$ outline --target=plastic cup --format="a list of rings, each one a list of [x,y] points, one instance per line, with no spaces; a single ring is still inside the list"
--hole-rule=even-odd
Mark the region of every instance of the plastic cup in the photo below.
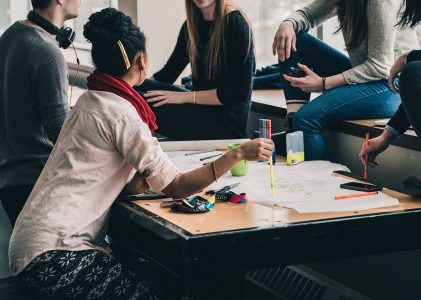
[[[247,160],[243,160],[243,161],[238,162],[230,171],[233,176],[246,176],[248,172],[249,167],[249,163]],[[231,143],[233,144],[228,144],[227,149],[230,150],[240,146],[242,144],[235,143]]]

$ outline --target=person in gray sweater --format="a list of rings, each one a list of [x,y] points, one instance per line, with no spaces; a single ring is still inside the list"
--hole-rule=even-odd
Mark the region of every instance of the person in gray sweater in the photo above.
[[[0,39],[0,200],[10,220],[13,225],[41,172],[58,137],[62,125],[69,110],[67,94],[68,84],[68,74],[67,65],[55,36],[47,31],[42,27],[27,19],[15,23],[4,32]],[[78,15],[81,0],[69,0],[65,1],[49,0],[32,0],[32,5],[34,9],[30,14],[36,14],[36,20],[42,19],[41,24],[50,23],[48,27],[59,28],[63,27],[65,20],[72,19]],[[59,42],[61,46],[70,44],[65,38]]]
[[[342,120],[391,117],[398,109],[400,102],[400,96],[393,92],[388,84],[389,71],[396,57],[418,46],[415,31],[410,29],[399,31],[396,25],[400,8],[401,0],[317,0],[294,13],[281,23],[274,39],[273,54],[278,55],[282,81],[287,102],[289,130],[301,130],[304,134],[306,160],[330,160],[330,155],[323,136],[324,129]],[[334,16],[338,17],[340,25],[338,31],[342,31],[349,57],[307,33],[307,31],[320,25]],[[324,93],[309,103],[311,92]],[[302,74],[290,71],[291,67],[302,70]]]

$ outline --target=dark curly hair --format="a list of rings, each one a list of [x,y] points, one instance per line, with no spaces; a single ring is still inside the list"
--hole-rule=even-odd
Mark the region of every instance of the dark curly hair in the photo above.
[[[122,54],[117,42],[120,40],[126,51],[129,61],[133,64],[134,58],[138,52],[146,53],[146,40],[144,35],[139,28],[133,23],[131,18],[123,13],[113,8],[106,8],[91,15],[88,22],[84,26],[84,35],[87,40],[92,43],[92,59],[94,64],[98,71],[120,77],[125,75],[128,71]]]

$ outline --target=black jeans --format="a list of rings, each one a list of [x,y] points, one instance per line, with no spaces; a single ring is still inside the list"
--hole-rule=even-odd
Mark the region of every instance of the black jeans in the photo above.
[[[2,204],[4,209],[6,211],[13,228],[15,223],[18,216],[26,202],[26,201],[30,194],[34,186],[10,186],[12,187],[7,187],[0,189],[0,200]]]
[[[233,133],[223,120],[221,120],[221,107],[217,106],[186,104],[181,105],[169,104],[158,107],[150,106],[156,116],[158,128],[157,133],[173,140],[204,140],[223,139],[240,138],[237,133]],[[146,80],[141,86],[135,88],[138,93],[142,95],[146,92],[152,90],[183,91],[188,91],[188,90],[172,85],[152,80]]]
[[[406,113],[407,117],[414,129],[418,136],[421,137],[421,61],[416,61],[408,64],[405,68],[400,77],[399,86],[402,104]]]

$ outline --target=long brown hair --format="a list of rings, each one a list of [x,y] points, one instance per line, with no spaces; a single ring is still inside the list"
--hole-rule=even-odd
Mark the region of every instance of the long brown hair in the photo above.
[[[339,20],[340,25],[336,33],[342,30],[342,31],[348,33],[345,35],[345,44],[348,51],[351,51],[359,47],[364,39],[367,37],[368,33],[367,6],[367,0],[333,0],[337,8],[337,13]]]
[[[252,46],[253,35],[251,23],[247,16],[237,3],[231,0],[216,0],[215,2],[214,21],[213,30],[211,34],[210,41],[206,50],[206,56],[205,60],[208,67],[208,79],[216,79],[218,75],[223,71],[225,64],[226,45],[225,40],[225,32],[226,20],[225,18],[229,11],[229,7],[239,11],[246,21],[249,27],[248,52],[249,53]],[[196,6],[192,0],[185,0],[186,13],[187,17],[188,46],[190,63],[191,65],[193,76],[197,76],[197,64],[199,52],[198,48],[199,44],[199,21],[203,18],[200,9]]]
[[[400,19],[397,25],[401,27],[401,28],[405,28],[408,27],[413,28],[420,23],[421,23],[421,2],[418,0],[405,0],[401,3],[400,14]]]

